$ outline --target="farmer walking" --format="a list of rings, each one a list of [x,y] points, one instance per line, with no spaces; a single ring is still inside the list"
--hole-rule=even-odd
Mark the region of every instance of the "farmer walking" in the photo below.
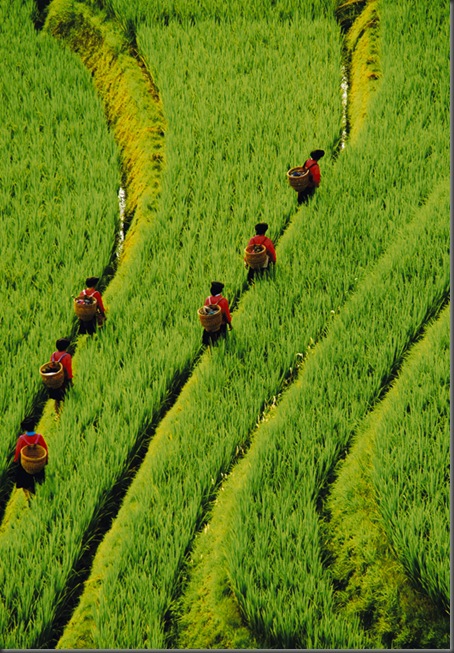
[[[100,278],[96,277],[88,277],[86,280],[86,287],[79,295],[78,299],[82,299],[90,297],[94,298],[97,302],[96,311],[92,317],[88,319],[81,319],[79,316],[79,334],[94,334],[97,326],[102,327],[106,318],[105,310],[100,292],[95,288]]]
[[[274,245],[271,239],[265,235],[268,228],[268,223],[259,223],[255,225],[256,235],[250,239],[246,248],[245,265],[248,269],[247,281],[251,283],[256,273],[261,273],[268,268],[270,263],[274,265],[276,262],[276,254]],[[265,252],[263,262],[254,263],[249,257],[260,251],[265,247]]]
[[[215,306],[219,306],[222,318],[220,326],[216,331],[209,331],[205,328],[202,335],[202,344],[207,345],[214,344],[221,335],[225,337],[227,330],[227,325],[232,330],[231,317],[228,300],[221,294],[224,287],[223,283],[217,281],[213,281],[210,289],[211,295],[206,298],[204,305],[206,307]]]
[[[14,460],[17,465],[15,478],[16,488],[23,488],[26,498],[30,499],[31,494],[35,494],[35,483],[42,483],[45,479],[45,466],[48,461],[48,447],[43,436],[35,431],[35,423],[34,419],[29,417],[23,420],[21,424],[21,428],[24,432],[19,437],[16,446]],[[35,468],[42,467],[33,473],[33,468],[28,467],[30,471],[26,471],[23,465],[28,466],[23,458],[22,451],[27,446],[27,453],[36,452],[38,456],[40,452],[45,454],[41,461],[34,462]]]
[[[309,184],[305,189],[298,192],[298,204],[301,204],[309,199],[314,193],[319,186],[321,178],[320,168],[318,162],[325,154],[324,150],[316,149],[311,152],[309,157],[305,162],[303,166],[306,170],[309,170]]]
[[[72,363],[72,356],[67,350],[70,344],[69,338],[61,338],[56,341],[56,351],[53,352],[50,359],[51,363],[55,363],[60,362],[63,367],[64,377],[63,384],[58,388],[48,387],[48,394],[50,399],[54,399],[55,403],[55,411],[58,417],[60,408],[60,402],[63,400],[67,390],[72,384],[73,380]]]

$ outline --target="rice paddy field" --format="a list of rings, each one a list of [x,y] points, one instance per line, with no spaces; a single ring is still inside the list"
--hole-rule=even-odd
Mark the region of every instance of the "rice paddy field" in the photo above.
[[[51,0],[0,0],[1,94],[0,148],[1,292],[5,299],[0,322],[1,391],[0,496],[0,647],[7,649],[450,649],[450,17],[447,3],[380,0],[236,0],[221,4],[208,0]],[[45,481],[30,500],[14,484],[14,451],[22,419],[32,414],[50,449]],[[70,336],[75,378],[57,417],[38,373],[61,336]],[[215,279],[223,282],[234,329],[213,346],[203,347],[198,313]],[[79,335],[72,300],[92,274],[98,276],[107,310],[107,324],[93,336]],[[248,285],[242,252],[258,222],[266,222],[277,253],[277,265]],[[321,147],[321,187],[301,205],[285,173]]]

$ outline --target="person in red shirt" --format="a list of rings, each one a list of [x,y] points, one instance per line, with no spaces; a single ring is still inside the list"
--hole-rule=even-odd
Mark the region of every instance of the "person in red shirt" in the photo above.
[[[79,334],[91,334],[95,333],[97,324],[100,328],[103,324],[106,318],[105,310],[100,292],[96,290],[96,286],[99,281],[99,277],[88,277],[86,280],[86,287],[79,295],[79,297],[90,296],[95,298],[97,302],[97,314],[90,320],[85,321],[83,320],[79,320]]]
[[[67,350],[70,344],[69,338],[61,338],[56,341],[57,350],[53,352],[50,358],[50,362],[61,362],[64,370],[64,380],[63,385],[58,388],[48,388],[48,394],[50,398],[55,400],[55,410],[58,416],[60,407],[60,403],[64,398],[66,391],[72,384],[73,377],[72,366],[72,356]]]
[[[325,154],[324,150],[318,149],[311,152],[309,157],[303,165],[304,168],[309,169],[309,178],[310,182],[308,187],[303,190],[298,192],[298,203],[300,204],[306,200],[315,193],[315,189],[319,187],[321,178],[320,168],[318,162]]]
[[[209,332],[204,329],[202,336],[202,344],[207,345],[214,343],[221,335],[225,336],[227,331],[227,326],[232,329],[230,309],[229,308],[229,304],[226,298],[221,295],[224,285],[222,282],[213,281],[210,289],[211,295],[206,298],[204,305],[206,306],[218,304],[222,314],[222,323],[220,329],[214,332]]]
[[[20,453],[24,446],[36,444],[43,446],[47,453],[46,465],[48,461],[48,447],[42,435],[37,433],[34,428],[35,423],[34,419],[30,417],[22,420],[21,427],[25,432],[19,436],[16,446],[14,458],[14,462],[17,463],[15,483],[17,488],[23,488],[26,497],[29,498],[31,493],[35,493],[35,482],[42,483],[45,479],[45,468],[33,475],[25,471],[21,464]]]
[[[245,261],[245,264],[248,269],[248,283],[253,280],[255,273],[259,273],[263,270],[268,268],[269,263],[276,264],[276,254],[274,245],[271,239],[264,235],[268,229],[268,223],[259,223],[255,225],[256,235],[249,240],[248,246],[257,245],[264,245],[266,249],[268,258],[266,263],[263,268],[257,269],[250,268]]]

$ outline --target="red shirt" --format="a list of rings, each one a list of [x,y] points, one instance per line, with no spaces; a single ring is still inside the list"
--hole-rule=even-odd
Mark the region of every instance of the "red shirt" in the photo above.
[[[48,448],[46,443],[42,435],[35,432],[27,432],[19,436],[16,446],[15,454],[14,458],[14,462],[17,462],[20,456],[20,452],[23,447],[27,445],[36,444],[40,445],[45,448],[46,452],[48,452]]]
[[[61,362],[64,369],[66,379],[73,379],[72,366],[72,359],[71,355],[67,352],[56,350],[51,356],[51,361],[56,362]]]
[[[321,174],[320,173],[320,169],[318,163],[313,159],[309,157],[304,164],[305,169],[310,169],[310,177],[312,182],[314,186],[318,187],[320,183]]]
[[[264,235],[256,235],[249,240],[248,246],[255,245],[265,245],[268,255],[273,263],[277,262],[276,261],[276,254],[273,242],[269,238]]]
[[[93,288],[87,288],[81,292],[81,295],[92,296],[97,300],[97,305],[99,308],[100,312],[104,315],[105,311],[101,295],[98,291]]]
[[[218,304],[221,310],[223,317],[223,322],[231,325],[231,318],[228,301],[220,294],[216,295],[207,297],[204,305],[206,306],[214,304]]]

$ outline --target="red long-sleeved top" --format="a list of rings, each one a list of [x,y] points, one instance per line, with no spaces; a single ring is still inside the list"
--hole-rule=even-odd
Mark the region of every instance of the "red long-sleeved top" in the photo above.
[[[45,448],[46,452],[48,452],[48,447],[42,435],[35,432],[27,432],[19,436],[16,446],[15,454],[14,458],[14,462],[18,461],[20,456],[20,452],[23,447],[28,445],[37,444]]]
[[[205,301],[205,306],[216,304],[220,307],[222,314],[223,318],[223,322],[231,325],[231,316],[227,299],[220,294],[213,296],[209,296]]]
[[[98,291],[93,288],[86,288],[88,289],[84,289],[81,293],[81,296],[92,296],[96,299],[97,303],[97,307],[98,306],[101,313],[103,315],[105,314],[105,310],[102,299],[101,295]]]
[[[266,247],[267,253],[273,263],[277,262],[276,261],[276,254],[273,242],[269,238],[264,235],[257,235],[249,239],[248,246],[255,245],[263,245]]]
[[[73,379],[72,366],[72,359],[71,355],[67,352],[60,351],[56,350],[58,351],[53,352],[51,356],[51,362],[61,362],[64,369],[66,379]]]
[[[304,164],[305,169],[310,169],[310,177],[314,186],[317,187],[319,186],[321,177],[320,168],[317,162],[313,159],[309,157]]]

